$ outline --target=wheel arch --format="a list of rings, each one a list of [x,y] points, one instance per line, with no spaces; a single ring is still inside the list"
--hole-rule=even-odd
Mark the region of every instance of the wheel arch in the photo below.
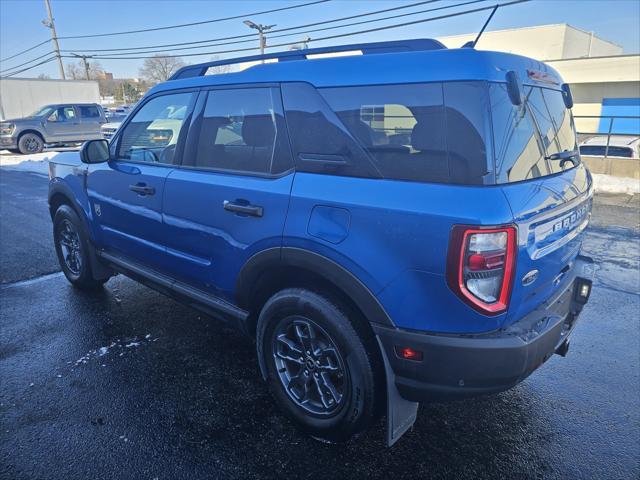
[[[84,209],[80,207],[74,199],[75,197],[71,189],[62,182],[50,183],[49,193],[48,196],[49,210],[52,221],[54,220],[56,212],[62,205],[66,205],[76,213],[80,220],[83,232],[87,237],[89,245],[89,257],[94,278],[98,280],[109,277],[113,275],[113,271],[102,263],[98,258],[95,252],[94,241]]]
[[[272,248],[257,253],[248,260],[240,271],[236,285],[236,303],[240,307],[254,314],[268,298],[267,293],[271,294],[284,287],[289,286],[298,280],[302,280],[303,284],[312,288],[310,281],[316,279],[319,283],[318,287],[328,287],[357,309],[360,314],[369,322],[391,327],[395,326],[392,320],[372,292],[354,275],[336,262],[325,256],[309,250],[292,247]]]
[[[17,139],[18,143],[22,137],[26,134],[30,134],[28,133],[34,134],[40,138],[42,140],[43,144],[46,143],[44,136],[41,132],[35,129],[31,128],[27,128],[27,129],[21,131],[18,135],[18,141]]]

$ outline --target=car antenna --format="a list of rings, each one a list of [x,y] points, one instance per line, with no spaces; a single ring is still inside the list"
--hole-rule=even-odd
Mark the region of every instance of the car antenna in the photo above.
[[[464,44],[462,48],[475,48],[475,47],[486,28],[500,5],[496,4],[484,24],[474,41],[470,41]]]

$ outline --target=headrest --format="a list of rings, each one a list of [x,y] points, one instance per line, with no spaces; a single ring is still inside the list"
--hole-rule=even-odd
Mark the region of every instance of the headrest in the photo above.
[[[422,121],[417,123],[413,128],[411,136],[411,142],[414,149],[419,151],[434,150],[441,150],[443,141],[442,136],[442,129],[440,125],[436,123]]]
[[[275,128],[272,117],[268,115],[263,115],[249,116],[245,117],[242,126],[242,137],[246,145],[254,147],[261,147],[270,146],[273,144],[275,135]]]

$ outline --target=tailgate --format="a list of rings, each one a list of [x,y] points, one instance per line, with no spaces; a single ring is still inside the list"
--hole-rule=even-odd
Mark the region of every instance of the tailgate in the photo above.
[[[504,186],[504,192],[514,214],[514,221],[518,228],[518,252],[510,307],[505,322],[505,326],[521,318],[545,301],[559,289],[564,287],[575,260],[580,250],[583,234],[590,218],[593,193],[592,181],[590,175],[584,166],[580,165],[560,174]]]

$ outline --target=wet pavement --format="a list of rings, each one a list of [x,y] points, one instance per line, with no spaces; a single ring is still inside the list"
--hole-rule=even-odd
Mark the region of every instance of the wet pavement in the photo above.
[[[636,478],[640,477],[640,219],[636,201],[620,197],[599,197],[584,249],[598,261],[596,285],[566,358],[555,356],[518,387],[499,395],[445,404],[422,404],[415,427],[391,449],[384,448],[382,423],[345,445],[323,445],[299,433],[277,410],[258,374],[253,343],[220,323],[121,276],[110,280],[103,291],[91,294],[74,291],[60,273],[50,274],[54,248],[46,249],[51,229],[45,206],[37,201],[18,202],[41,195],[44,178],[20,172],[10,177],[4,169],[0,174],[0,262],[3,284],[0,291],[0,479],[80,479],[325,478]],[[19,262],[10,257],[34,249]]]

